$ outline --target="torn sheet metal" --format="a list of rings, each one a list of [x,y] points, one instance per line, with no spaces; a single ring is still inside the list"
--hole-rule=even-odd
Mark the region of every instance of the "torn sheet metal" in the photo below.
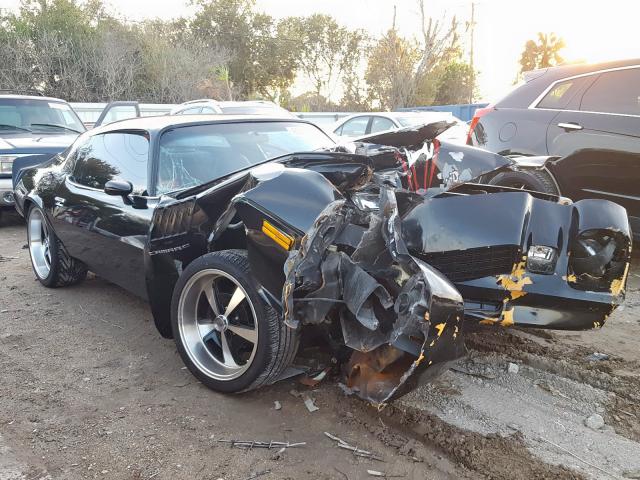
[[[296,329],[301,324],[329,322],[335,314],[340,319],[345,345],[354,350],[345,370],[348,388],[378,406],[386,403],[405,386],[406,382],[414,373],[459,357],[464,353],[461,322],[464,314],[462,297],[447,279],[423,262],[409,254],[401,234],[401,225],[395,193],[391,188],[380,188],[379,209],[364,216],[353,203],[338,199],[326,208],[303,239],[299,249],[291,252],[285,267],[286,282],[283,291],[284,317],[286,324]],[[341,250],[340,236],[351,221],[367,221],[367,229],[362,231],[361,240],[351,255]]]

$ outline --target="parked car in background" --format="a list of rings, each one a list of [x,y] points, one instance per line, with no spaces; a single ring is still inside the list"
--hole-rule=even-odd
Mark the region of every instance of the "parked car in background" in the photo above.
[[[390,131],[412,126],[418,126],[442,120],[456,124],[443,132],[439,139],[455,143],[465,143],[468,130],[466,123],[447,112],[367,112],[354,114],[338,121],[331,129],[332,134],[338,137],[356,138],[385,131]]]
[[[294,114],[272,102],[266,101],[218,101],[210,99],[200,99],[186,102],[176,107],[171,110],[171,115],[215,114],[236,115],[259,115],[280,116],[292,118],[297,118]]]
[[[70,146],[78,135],[85,131],[85,127],[68,103],[59,99],[39,96],[8,94],[0,94],[0,216],[3,210],[14,210],[12,175],[14,168],[44,162]]]
[[[467,143],[504,155],[551,155],[559,158],[542,161],[534,158],[516,160],[521,168],[495,175],[491,183],[558,194],[577,200],[588,198],[609,199],[626,207],[635,236],[640,235],[640,58],[606,63],[569,65],[527,72],[525,82],[501,100],[486,108],[477,110],[470,126]]]

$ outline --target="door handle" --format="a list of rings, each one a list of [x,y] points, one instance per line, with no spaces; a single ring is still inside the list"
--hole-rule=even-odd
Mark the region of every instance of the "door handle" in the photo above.
[[[566,131],[577,130],[582,130],[583,128],[582,126],[578,124],[573,122],[565,123],[562,122],[557,124],[558,127],[562,128]]]

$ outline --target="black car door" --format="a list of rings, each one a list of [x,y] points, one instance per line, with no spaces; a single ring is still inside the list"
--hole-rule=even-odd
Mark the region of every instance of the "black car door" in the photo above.
[[[56,193],[54,213],[54,228],[71,254],[86,263],[91,271],[104,278],[123,287],[146,299],[144,268],[144,249],[156,199],[148,197],[149,145],[148,135],[144,132],[127,131],[100,134],[89,137],[86,142],[78,147],[71,172]],[[105,183],[111,180],[124,180],[133,184],[133,193],[127,197],[109,195],[104,191]]]
[[[633,226],[636,231],[640,225],[640,67],[613,70],[589,76],[589,81],[583,93],[572,102],[571,108],[559,112],[550,125],[548,131],[548,146],[550,155],[569,156],[566,160],[557,163],[554,169],[563,194],[577,200],[584,198],[602,198],[611,200],[627,208]]]

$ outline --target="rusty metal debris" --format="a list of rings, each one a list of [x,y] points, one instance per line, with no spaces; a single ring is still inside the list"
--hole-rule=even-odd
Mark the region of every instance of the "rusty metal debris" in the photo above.
[[[384,460],[378,455],[369,451],[361,449],[348,443],[336,436],[328,432],[324,432],[324,435],[337,443],[338,448],[340,448],[351,451],[354,456],[371,459],[377,461],[384,462]]]

